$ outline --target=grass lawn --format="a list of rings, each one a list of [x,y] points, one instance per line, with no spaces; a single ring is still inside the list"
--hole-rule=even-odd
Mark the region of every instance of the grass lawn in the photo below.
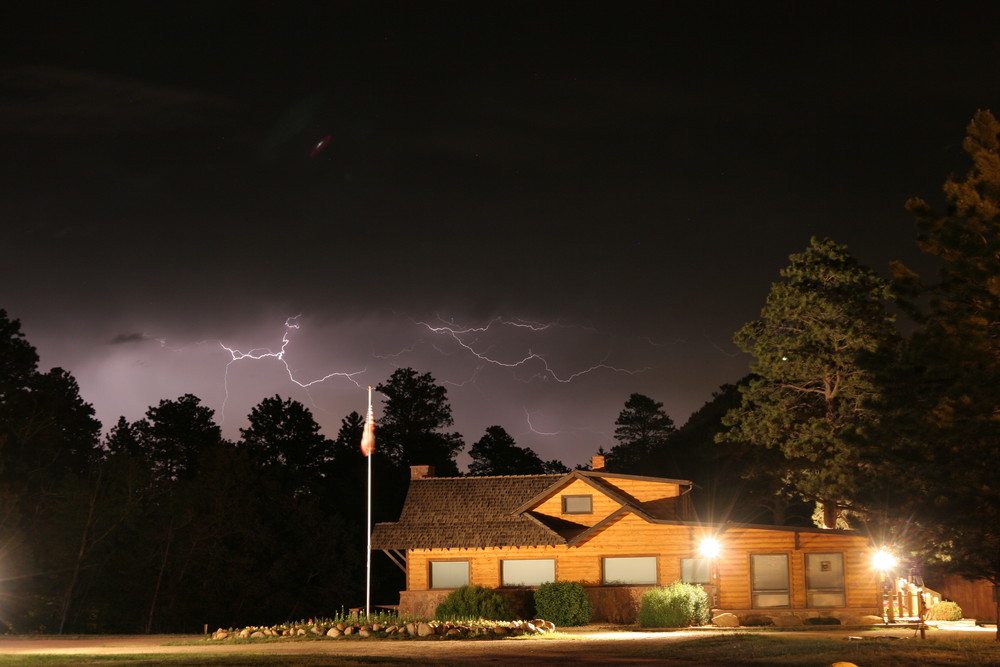
[[[446,642],[452,645],[460,643],[474,652],[475,659],[461,658],[434,649],[445,642],[431,641],[405,642],[414,649],[404,657],[378,656],[378,643],[366,641],[351,642],[353,648],[342,653],[322,653],[322,642],[317,642],[315,654],[289,654],[267,653],[265,646],[241,645],[238,652],[211,655],[202,653],[160,654],[153,652],[119,655],[62,654],[58,655],[0,655],[0,667],[26,667],[75,665],[112,667],[165,665],[173,667],[207,667],[246,665],[279,666],[441,665],[477,663],[480,655],[484,664],[549,664],[572,665],[577,658],[590,665],[596,662],[661,661],[665,666],[675,661],[685,665],[738,665],[824,667],[838,661],[852,662],[862,667],[914,666],[923,667],[983,665],[1000,667],[1000,643],[982,637],[956,640],[906,638],[902,639],[881,638],[852,641],[839,637],[803,637],[797,633],[771,633],[737,632],[718,635],[679,637],[662,641],[624,639],[602,639],[568,635],[569,642],[555,642],[558,636],[503,640],[506,649],[520,644],[525,650],[504,651],[502,659],[490,649],[495,642]],[[545,650],[553,646],[551,655]]]
[[[956,641],[882,638],[873,640],[849,641],[844,639],[800,638],[779,633],[736,633],[724,636],[709,636],[663,645],[630,647],[627,642],[621,645],[622,652],[614,651],[617,655],[670,660],[704,661],[721,665],[783,665],[801,667],[826,667],[837,661],[851,662],[864,667],[900,666],[931,667],[943,666],[1000,665],[1000,643],[978,639]]]

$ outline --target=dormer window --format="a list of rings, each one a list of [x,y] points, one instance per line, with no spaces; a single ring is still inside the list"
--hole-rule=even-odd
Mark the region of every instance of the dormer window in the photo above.
[[[593,506],[592,495],[562,495],[562,514],[593,514]]]

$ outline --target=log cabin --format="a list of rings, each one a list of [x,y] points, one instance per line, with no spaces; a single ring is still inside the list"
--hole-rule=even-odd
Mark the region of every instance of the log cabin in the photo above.
[[[634,623],[642,594],[651,587],[682,581],[701,585],[708,591],[713,617],[729,611],[744,624],[798,625],[813,617],[836,617],[847,624],[869,614],[881,617],[880,577],[871,567],[872,546],[864,536],[848,530],[700,522],[692,519],[691,481],[608,473],[597,456],[590,472],[578,470],[563,474],[484,477],[434,477],[431,466],[413,466],[407,496],[398,522],[375,524],[371,548],[381,550],[406,573],[406,589],[400,592],[399,611],[429,618],[449,592],[465,584],[488,586],[507,596],[521,615],[531,616],[533,591],[545,581],[581,581],[591,598],[594,622]]]

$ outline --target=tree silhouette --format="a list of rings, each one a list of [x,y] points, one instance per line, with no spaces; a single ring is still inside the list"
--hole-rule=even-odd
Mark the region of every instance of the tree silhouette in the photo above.
[[[878,406],[883,415],[882,428],[870,434],[880,448],[869,464],[879,469],[884,485],[897,491],[880,506],[890,526],[903,526],[920,541],[910,543],[930,562],[958,574],[984,578],[1000,586],[1000,469],[996,458],[1000,400],[1000,124],[989,111],[979,111],[968,127],[964,147],[974,163],[965,177],[951,177],[943,186],[948,206],[942,214],[920,199],[908,201],[908,208],[917,216],[918,246],[941,261],[938,280],[928,283],[901,264],[894,265],[897,287],[908,297],[904,304],[917,326],[884,369]]]
[[[618,442],[607,454],[606,467],[611,472],[635,474],[665,474],[669,476],[677,476],[677,468],[668,449],[668,440],[676,429],[672,420],[663,409],[663,404],[641,394],[633,393],[626,402],[616,421],[615,438]]]
[[[518,446],[513,438],[500,426],[494,425],[487,428],[484,436],[472,446],[469,453],[472,461],[469,467],[469,474],[475,476],[541,474],[547,472],[546,463],[541,460],[534,451],[529,448]]]
[[[387,398],[384,402],[376,438],[378,448],[398,466],[405,467],[412,465],[433,465],[440,476],[453,476],[459,474],[454,458],[465,446],[459,433],[443,431],[454,423],[446,389],[437,383],[429,373],[419,374],[413,368],[402,368],[396,370],[386,383],[380,383],[375,389]]]

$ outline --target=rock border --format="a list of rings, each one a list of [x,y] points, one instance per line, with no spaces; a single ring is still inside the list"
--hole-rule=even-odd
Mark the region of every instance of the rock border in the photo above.
[[[303,637],[336,639],[355,636],[359,638],[446,638],[451,639],[498,638],[545,634],[555,632],[556,626],[551,622],[539,618],[528,621],[471,621],[465,622],[433,620],[391,624],[369,623],[363,621],[349,622],[318,622],[296,623],[265,627],[250,626],[240,629],[218,629],[210,636],[210,640],[219,641],[238,639],[294,639]]]

